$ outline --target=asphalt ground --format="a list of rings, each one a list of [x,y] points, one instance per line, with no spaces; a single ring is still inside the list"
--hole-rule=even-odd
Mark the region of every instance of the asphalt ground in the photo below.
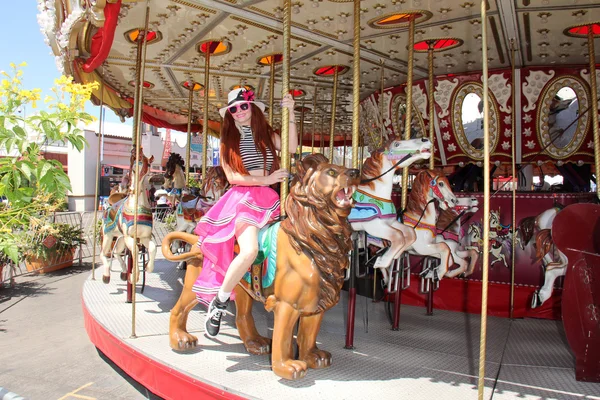
[[[68,399],[103,400],[117,400],[160,399],[128,376],[98,350],[90,341],[84,328],[81,295],[83,285],[91,270],[91,262],[79,267],[76,266],[44,275],[23,276],[17,277],[15,287],[0,288],[0,400],[7,400],[9,391],[30,400]]]

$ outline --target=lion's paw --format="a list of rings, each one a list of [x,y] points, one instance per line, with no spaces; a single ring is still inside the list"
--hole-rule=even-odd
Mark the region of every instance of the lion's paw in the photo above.
[[[330,366],[332,362],[332,358],[331,353],[323,350],[315,349],[313,351],[309,352],[303,360],[307,363],[308,367],[314,369],[326,368]]]
[[[274,373],[282,378],[290,380],[295,380],[303,378],[306,374],[307,368],[306,362],[299,360],[293,360],[292,359],[282,362],[273,363],[272,368]]]
[[[247,350],[250,354],[257,355],[263,355],[271,353],[271,343],[272,343],[271,339],[260,336],[246,340],[244,344]]]
[[[190,334],[183,330],[178,329],[171,334],[170,341],[170,345],[172,349],[178,351],[182,351],[189,350],[196,347],[198,340],[196,336]]]

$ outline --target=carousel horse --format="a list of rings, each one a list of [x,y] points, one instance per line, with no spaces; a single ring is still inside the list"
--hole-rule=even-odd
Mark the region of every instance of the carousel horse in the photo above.
[[[478,200],[475,198],[468,198],[458,198],[458,202],[453,209],[442,210],[438,217],[436,242],[440,243],[444,242],[448,245],[451,251],[454,262],[459,265],[459,268],[446,272],[446,277],[454,277],[463,274],[462,276],[467,277],[472,274],[479,256],[479,252],[472,248],[461,250],[461,221],[458,217],[465,214],[476,213],[478,210]]]
[[[205,181],[203,184],[199,195],[189,194],[183,194],[176,208],[177,226],[174,231],[191,233],[196,226],[198,221],[226,191],[228,187],[228,181],[223,169],[220,165],[208,168]]]
[[[148,158],[141,153],[142,159],[139,163],[139,179],[135,174],[135,154],[132,150],[130,174],[132,178],[128,196],[110,206],[103,214],[102,232],[103,236],[100,257],[104,266],[103,283],[110,283],[110,262],[107,257],[111,250],[121,265],[121,279],[127,280],[127,270],[123,256],[126,245],[133,257],[137,257],[138,251],[138,245],[134,243],[135,201],[136,194],[138,195],[137,216],[137,237],[139,244],[145,246],[149,254],[149,261],[146,267],[146,272],[152,272],[156,253],[156,246],[152,239],[152,209],[148,198],[147,191],[150,186],[150,181],[149,169],[154,157]],[[136,283],[140,272],[134,269],[133,273]],[[118,238],[113,249],[111,249],[114,237]]]
[[[530,243],[531,239],[535,237],[536,262],[541,261],[544,272],[544,283],[541,288],[535,291],[531,303],[531,308],[536,308],[542,305],[552,294],[555,280],[559,277],[564,276],[567,270],[568,262],[566,255],[554,246],[551,233],[552,224],[557,214],[564,208],[560,206],[555,206],[533,217],[527,217],[519,222],[517,230],[517,237],[523,251]]]
[[[430,256],[440,259],[440,263],[437,267],[430,270],[425,269],[421,274],[422,277],[439,281],[448,273],[449,267],[453,265],[452,254],[450,248],[446,242],[436,242],[437,231],[436,227],[438,216],[436,201],[439,203],[439,207],[443,210],[455,207],[458,201],[452,191],[449,181],[441,172],[434,170],[423,170],[416,175],[407,201],[407,206],[402,217],[404,225],[415,230],[417,238],[407,250],[411,255]]]
[[[175,206],[181,199],[183,190],[186,186],[185,175],[185,162],[179,153],[171,153],[165,167],[166,170],[164,175],[165,179],[164,187],[170,190],[167,197],[170,203]]]
[[[258,355],[271,353],[271,364],[273,372],[284,379],[299,379],[305,376],[307,368],[325,368],[331,366],[331,353],[317,348],[316,340],[320,329],[323,313],[338,303],[346,269],[349,263],[348,255],[352,246],[351,235],[352,231],[347,219],[353,204],[352,195],[360,181],[358,170],[330,164],[323,160],[323,155],[308,155],[303,161],[302,177],[291,189],[286,201],[287,218],[262,228],[259,234],[259,254],[251,269],[235,288],[236,324],[240,337],[249,353]],[[186,350],[197,346],[197,338],[187,332],[188,313],[199,301],[192,289],[202,267],[202,254],[191,253],[174,256],[170,250],[172,240],[183,240],[192,245],[199,239],[196,235],[173,231],[164,238],[162,246],[163,253],[168,260],[175,261],[189,260],[181,296],[171,312],[169,332],[170,346],[175,350]],[[252,299],[264,303],[266,310],[275,312],[272,339],[261,336],[256,329],[252,313]],[[300,319],[296,339],[298,346],[298,360],[294,359],[292,348],[295,326]]]
[[[490,241],[489,252],[495,259],[490,264],[490,268],[496,263],[502,261],[508,269],[507,257],[512,253],[512,239],[506,235],[499,236],[495,231],[490,228]],[[469,250],[473,249],[474,250],[480,251],[483,245],[483,226],[479,221],[469,225],[468,234],[470,245],[464,247]],[[490,217],[495,213],[492,210]]]
[[[416,238],[414,230],[398,221],[395,207],[391,199],[394,180],[396,170],[407,167],[419,160],[426,160],[430,158],[431,143],[426,139],[392,140],[383,148],[375,152],[365,161],[362,171],[362,181],[353,197],[356,203],[348,218],[354,232],[364,231],[371,236],[390,241],[390,246],[383,255],[379,256],[375,262],[374,267],[381,270],[384,282],[388,282],[388,278],[391,274],[392,262],[400,257],[404,250],[410,246]],[[367,179],[369,183],[361,183]]]

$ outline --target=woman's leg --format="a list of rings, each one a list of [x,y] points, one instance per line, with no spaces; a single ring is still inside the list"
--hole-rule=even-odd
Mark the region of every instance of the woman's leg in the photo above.
[[[225,275],[221,290],[226,293],[231,293],[256,258],[258,253],[258,235],[259,229],[254,226],[247,226],[241,234],[237,238],[240,251],[238,255],[233,259]]]

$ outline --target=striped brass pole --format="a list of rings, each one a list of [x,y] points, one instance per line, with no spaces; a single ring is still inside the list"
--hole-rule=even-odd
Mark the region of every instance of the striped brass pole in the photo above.
[[[284,0],[283,33],[283,57],[282,80],[282,97],[288,94],[290,90],[290,74],[291,60],[290,56],[291,38],[291,0]],[[281,153],[282,167],[288,171],[290,170],[289,132],[289,125],[290,111],[287,107],[282,107],[281,132]],[[281,184],[281,192],[280,215],[286,216],[285,204],[289,189],[289,179],[287,176]],[[274,114],[272,108],[270,115]]]
[[[478,399],[483,400],[485,383],[485,374],[487,322],[488,284],[489,252],[489,237],[490,227],[489,223],[490,207],[490,161],[489,110],[488,69],[487,32],[487,0],[481,0],[482,42],[482,70],[483,86],[484,122],[484,194],[483,225],[483,244],[482,275],[482,292],[479,365],[478,388]]]
[[[139,162],[141,150],[141,124],[143,104],[143,87],[145,67],[145,63],[147,46],[147,35],[149,23],[150,7],[149,0],[146,0],[146,9],[144,31],[142,38],[140,70],[138,70],[137,91],[139,96],[135,100],[137,104],[137,112],[134,123],[136,130],[134,130],[135,144],[136,153],[135,164],[136,177],[134,197],[134,212],[133,239],[134,247],[131,253],[133,267],[131,276],[132,296],[132,329],[131,338],[136,338],[135,326],[136,310],[136,278],[139,273],[137,251],[137,238],[138,215],[139,193],[141,188],[139,177]]]
[[[597,196],[600,200],[600,134],[599,130],[598,107],[597,85],[596,76],[595,54],[593,25],[588,25],[588,47],[589,59],[590,77],[591,97],[592,111],[593,131],[594,152],[595,158],[595,167]]]
[[[346,155],[347,141],[346,143],[347,135],[345,129],[343,132],[343,166],[346,167]]]
[[[404,139],[409,140],[411,135],[412,117],[412,97],[414,50],[415,18],[412,14],[409,21],[408,60],[408,71],[406,87],[406,100],[405,123]],[[409,169],[404,167],[402,178],[402,190],[401,205],[403,209],[406,209],[408,190]]]
[[[362,151],[359,164],[359,144],[360,140],[359,133],[360,101],[360,0],[354,0],[353,5],[353,72],[353,76],[352,85],[353,83],[352,102],[352,168],[356,169],[361,168],[362,162]]]
[[[185,168],[185,186],[187,187],[189,183],[190,164],[191,154],[191,143],[192,137],[191,130],[193,106],[193,98],[195,82],[189,81],[188,84],[189,93],[188,110],[187,133],[186,163]]]
[[[298,134],[298,156],[297,158],[298,162],[301,160],[302,156],[303,141],[304,129],[305,104],[305,99],[302,102],[301,108],[302,106],[299,127],[300,131]]]
[[[311,144],[311,154],[314,154],[314,147],[315,135],[316,127],[317,105],[317,87],[316,82],[315,80],[314,87],[313,95],[313,99],[312,122]]]
[[[210,84],[210,64],[211,46],[207,44],[205,55],[204,87],[203,116],[203,131],[202,144],[203,148],[202,165],[202,184],[206,183],[207,165],[207,158],[208,136],[209,107],[209,94],[210,92],[209,88]],[[192,143],[187,143],[189,147]]]
[[[324,136],[323,132],[324,132],[325,117],[325,113],[323,113],[320,123],[320,153],[324,155],[325,155],[325,151]]]
[[[429,112],[429,139],[431,143],[431,155],[429,163],[429,169],[433,170],[435,165],[435,159],[434,161],[435,152],[434,129],[434,113],[435,109],[434,100],[434,67],[433,63],[434,59],[434,40],[430,40],[428,43],[428,80],[429,90],[428,94]]]
[[[270,70],[269,93],[269,125],[273,127],[274,113],[274,95],[275,73],[275,56],[271,54],[270,59]]]
[[[329,162],[333,164],[333,150],[334,146],[335,126],[336,111],[337,101],[337,95],[338,73],[339,68],[336,64],[335,66],[333,82],[332,103],[331,115],[330,128],[330,133],[329,156]]]
[[[515,179],[516,175],[516,152],[515,148],[516,126],[516,110],[515,89],[518,84],[515,76],[516,72],[515,59],[516,48],[514,39],[511,39],[511,53],[512,75],[512,86],[511,90],[512,108],[511,128],[512,134],[511,138],[512,154],[511,166],[512,172],[512,225],[513,229],[512,242],[512,249],[511,280],[510,303],[510,313],[509,317],[513,319],[514,305],[515,272],[515,260],[516,238],[516,183]]]
[[[381,124],[381,141],[379,142],[383,143],[384,141],[385,131],[385,127],[384,104],[384,74],[385,76],[384,61],[380,60],[380,96],[379,102],[380,101]]]
[[[98,235],[98,228],[97,224],[99,205],[99,181],[101,157],[101,151],[103,136],[103,125],[104,91],[104,78],[102,73],[100,80],[100,110],[98,136],[98,147],[96,169],[96,180],[94,202],[94,216],[93,220],[94,232],[92,250],[93,248],[92,276],[92,280],[95,280],[96,250],[96,246]],[[102,242],[101,244],[101,252],[102,250]]]

